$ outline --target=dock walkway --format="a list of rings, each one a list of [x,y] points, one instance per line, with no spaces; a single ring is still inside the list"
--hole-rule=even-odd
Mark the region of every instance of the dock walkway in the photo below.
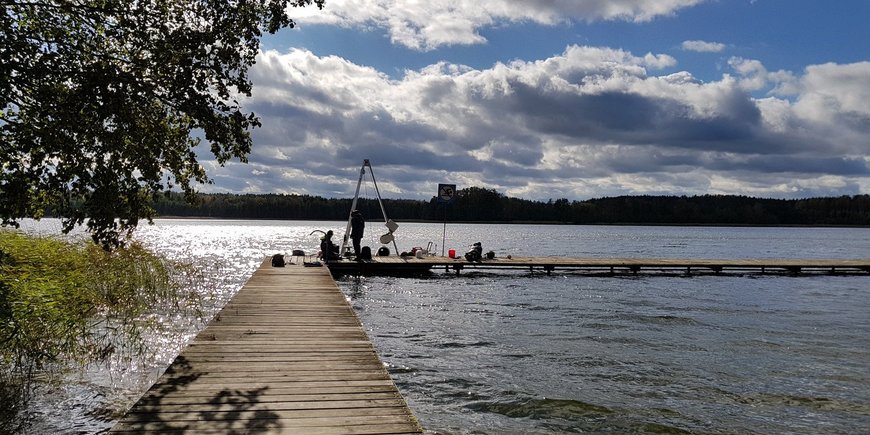
[[[209,325],[188,345],[159,379],[112,429],[111,433],[285,433],[332,434],[421,433],[421,429],[374,350],[358,319],[326,268],[288,264],[285,268],[273,268],[267,260]]]
[[[556,271],[596,275],[622,275],[649,274],[682,275],[731,273],[744,274],[829,275],[870,275],[870,259],[678,259],[656,258],[580,258],[558,257],[500,257],[474,262],[459,258],[436,256],[418,258],[412,257],[386,256],[360,262],[349,260],[328,263],[331,272],[336,275],[420,274],[435,270],[459,273],[465,271],[505,269],[516,269],[549,273]]]

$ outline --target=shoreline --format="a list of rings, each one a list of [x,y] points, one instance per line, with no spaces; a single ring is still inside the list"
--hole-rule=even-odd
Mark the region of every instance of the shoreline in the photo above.
[[[499,221],[447,221],[446,224],[452,224],[529,225],[555,225],[578,226],[626,226],[669,227],[702,227],[771,228],[870,228],[870,225],[815,224],[751,224],[729,223],[639,223],[635,222],[629,223],[622,222],[614,223],[603,222],[589,223],[578,223],[554,221]],[[266,221],[277,222],[281,221],[298,222],[346,222],[345,220],[325,219],[286,219],[252,218],[221,217],[207,216],[167,216],[153,217],[154,220],[214,220],[237,221]],[[414,223],[444,224],[446,221],[436,220],[425,220],[404,219],[396,222]],[[380,222],[380,220],[370,220],[367,222]]]

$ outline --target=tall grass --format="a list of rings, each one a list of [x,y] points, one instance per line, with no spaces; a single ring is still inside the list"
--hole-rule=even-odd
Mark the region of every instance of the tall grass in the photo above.
[[[193,267],[167,261],[152,253],[135,241],[110,253],[88,242],[71,242],[55,238],[29,236],[16,232],[0,230],[0,420],[11,426],[14,420],[9,418],[21,410],[31,381],[36,373],[49,373],[55,368],[104,360],[120,352],[141,352],[141,334],[149,328],[161,328],[160,316],[147,315],[157,313],[169,316],[181,313],[199,315],[200,296],[191,282],[198,279]],[[10,432],[13,427],[0,422],[0,432]]]

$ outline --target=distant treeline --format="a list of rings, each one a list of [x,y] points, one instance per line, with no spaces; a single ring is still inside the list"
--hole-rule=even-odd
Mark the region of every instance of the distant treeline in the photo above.
[[[784,200],[725,195],[681,196],[625,196],[577,201],[565,199],[534,201],[508,197],[492,189],[472,187],[459,190],[453,201],[446,204],[438,202],[434,197],[429,201],[387,199],[383,201],[389,217],[398,221],[521,222],[571,223],[576,224],[680,224],[763,225],[831,225],[870,226],[870,195]],[[172,194],[157,201],[154,206],[160,216],[257,219],[320,220],[347,220],[352,199],[330,199],[306,195],[255,194],[200,194],[196,205],[187,204],[181,194]],[[359,199],[357,207],[371,220],[381,219],[381,211],[376,199]]]

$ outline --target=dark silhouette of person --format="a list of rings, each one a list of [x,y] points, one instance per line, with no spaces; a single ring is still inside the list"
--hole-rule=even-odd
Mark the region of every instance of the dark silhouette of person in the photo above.
[[[364,233],[365,221],[362,214],[359,210],[354,210],[351,214],[351,237],[355,256],[359,257],[361,250],[360,243]]]
[[[333,235],[333,231],[329,229],[321,239],[321,243],[320,245],[322,258],[324,262],[329,262],[337,259],[337,256],[335,252],[335,246],[331,239]]]
[[[472,249],[465,253],[465,257],[467,261],[474,262],[480,262],[482,259],[482,246],[481,242],[477,242],[473,244]]]

